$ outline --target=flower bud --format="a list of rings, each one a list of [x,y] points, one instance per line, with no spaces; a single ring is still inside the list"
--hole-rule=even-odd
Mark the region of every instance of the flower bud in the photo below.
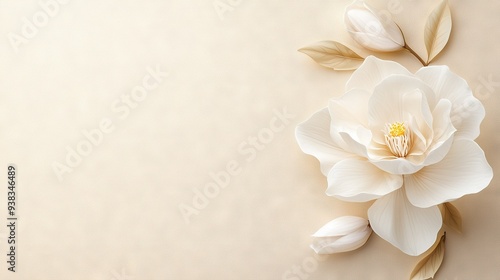
[[[351,251],[359,248],[367,241],[372,231],[367,220],[359,217],[351,216],[343,216],[329,222],[312,235],[314,238],[311,248],[318,254],[330,254]]]
[[[405,43],[403,35],[397,24],[389,18],[383,19],[378,15],[376,11],[361,0],[357,0],[346,8],[344,19],[348,31],[355,41],[364,47],[371,50],[376,51],[387,52],[399,50],[405,46]]]

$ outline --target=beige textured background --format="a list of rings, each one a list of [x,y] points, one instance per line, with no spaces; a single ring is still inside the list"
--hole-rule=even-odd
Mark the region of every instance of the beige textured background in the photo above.
[[[329,220],[344,214],[364,215],[369,204],[360,205],[343,203],[324,195],[327,180],[320,174],[318,161],[299,150],[294,138],[295,125],[326,105],[329,98],[340,95],[351,72],[335,72],[318,66],[296,49],[320,40],[338,40],[366,55],[346,34],[341,16],[349,0],[326,1],[170,0],[118,1],[69,0],[30,38],[19,45],[17,54],[8,39],[14,33],[21,36],[25,16],[29,21],[43,9],[37,0],[0,0],[0,181],[0,225],[6,223],[6,168],[10,162],[18,166],[18,260],[16,273],[8,272],[5,260],[7,228],[0,226],[0,278],[37,280],[88,279],[108,280],[145,279],[406,279],[419,258],[406,256],[374,234],[361,250],[317,260],[309,247],[310,235]],[[478,140],[495,172],[500,175],[500,131],[500,83],[498,33],[500,1],[451,0],[454,32],[449,45],[433,64],[445,64],[467,80],[485,105],[487,113]],[[448,231],[446,258],[436,279],[500,279],[500,180],[498,175],[482,194],[466,196],[455,203],[464,217],[464,234]],[[379,8],[392,12],[415,50],[424,55],[423,24],[436,1],[374,0],[369,2]],[[114,129],[59,182],[52,166],[55,161],[65,165],[66,147],[73,149],[85,138],[81,131],[96,129],[103,118],[109,118]],[[225,171],[227,163],[237,164],[239,173],[231,177],[228,185],[208,199],[208,204],[185,223],[178,205],[191,205],[196,191],[213,181],[209,173]],[[111,109],[148,75],[147,67],[158,68],[170,74],[125,116]],[[276,112],[285,110],[294,117],[257,149],[247,145],[251,138],[267,132]],[[393,59],[416,71],[419,63],[406,52],[380,56]],[[214,7],[214,2],[232,6],[220,17]],[[293,277],[294,268],[303,271]]]

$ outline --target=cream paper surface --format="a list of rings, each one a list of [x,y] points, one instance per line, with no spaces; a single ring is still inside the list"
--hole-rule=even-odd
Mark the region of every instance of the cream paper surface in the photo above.
[[[340,96],[351,72],[335,72],[319,66],[296,49],[321,40],[337,40],[366,55],[345,32],[342,13],[350,1],[263,1],[229,0],[59,1],[0,0],[0,162],[0,222],[0,278],[37,280],[88,279],[107,280],[148,279],[407,279],[419,258],[407,256],[374,234],[360,250],[318,259],[309,247],[310,235],[327,222],[344,214],[365,216],[369,204],[348,204],[325,196],[326,182],[315,159],[301,152],[294,138],[295,126],[326,105],[330,97]],[[500,174],[500,129],[500,90],[498,18],[500,2],[452,0],[453,29],[449,44],[433,64],[446,64],[467,81],[487,110],[478,140],[495,172]],[[466,196],[454,203],[464,216],[463,235],[448,230],[445,260],[435,279],[498,279],[500,256],[500,179],[496,176],[489,187],[479,194]],[[436,1],[368,1],[378,8],[392,13],[414,50],[424,56],[423,26]],[[16,273],[8,271],[7,168],[10,163],[17,167],[16,207]],[[420,67],[418,61],[405,52],[379,56],[396,60],[415,72]]]

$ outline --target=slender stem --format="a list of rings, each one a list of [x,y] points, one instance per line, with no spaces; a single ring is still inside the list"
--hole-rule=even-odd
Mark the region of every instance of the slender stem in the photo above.
[[[429,63],[425,62],[413,49],[411,49],[409,45],[405,43],[405,46],[402,48],[405,48],[407,50],[419,60],[423,66],[428,66]]]

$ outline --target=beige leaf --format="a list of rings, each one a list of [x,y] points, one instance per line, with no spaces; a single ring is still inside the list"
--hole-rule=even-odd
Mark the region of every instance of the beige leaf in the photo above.
[[[322,41],[313,45],[299,49],[299,51],[304,53],[311,57],[315,61],[319,64],[323,66],[331,68],[335,70],[353,70],[358,68],[362,63],[364,59],[353,51],[344,45],[340,43],[333,41]]]
[[[433,10],[428,19],[425,28],[424,34],[424,38],[428,56],[427,64],[431,62],[442,50],[446,45],[448,41],[451,31],[452,27],[452,21],[450,9],[447,0],[443,0],[441,4]]]
[[[461,215],[459,211],[455,206],[448,202],[443,204],[439,205],[439,207],[441,211],[443,219],[443,223],[461,233],[462,229],[462,219]]]
[[[440,239],[434,244],[428,252],[431,252],[425,256],[415,267],[410,277],[411,280],[423,280],[433,278],[436,273],[440,267],[442,263],[444,256],[445,246],[446,232],[444,232]]]

